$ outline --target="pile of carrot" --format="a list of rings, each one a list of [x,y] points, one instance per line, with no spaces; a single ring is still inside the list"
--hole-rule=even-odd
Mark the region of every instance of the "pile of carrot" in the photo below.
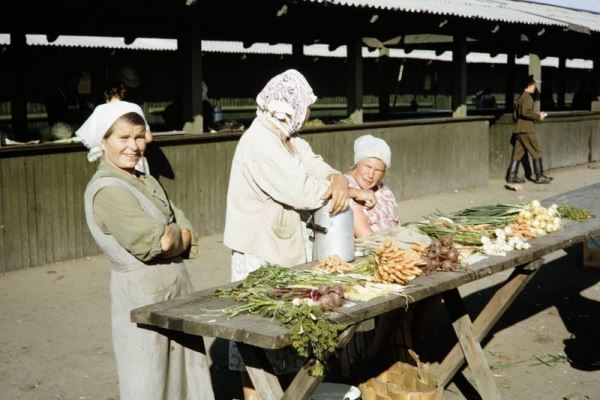
[[[405,284],[423,273],[419,266],[423,264],[422,256],[417,252],[413,250],[401,250],[390,240],[385,240],[382,246],[378,247],[373,255],[373,259],[376,266],[375,279],[382,282]]]

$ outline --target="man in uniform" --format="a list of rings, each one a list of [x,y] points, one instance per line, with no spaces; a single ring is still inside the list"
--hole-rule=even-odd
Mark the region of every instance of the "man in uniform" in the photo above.
[[[534,77],[530,75],[523,84],[523,92],[518,99],[515,104],[514,116],[516,121],[514,129],[515,142],[511,162],[509,166],[506,181],[509,183],[524,183],[525,181],[517,176],[520,161],[526,151],[532,158],[535,177],[532,182],[543,184],[550,183],[553,178],[544,175],[541,155],[541,147],[534,129],[535,122],[541,121],[546,118],[547,113],[543,112],[538,113],[534,111],[534,101],[532,96],[536,89]]]

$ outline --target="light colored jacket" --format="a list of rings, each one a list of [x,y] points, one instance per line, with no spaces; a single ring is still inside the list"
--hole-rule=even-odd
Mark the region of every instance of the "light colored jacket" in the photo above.
[[[236,251],[257,256],[269,262],[289,266],[297,265],[306,262],[301,220],[299,210],[310,210],[318,208],[325,203],[321,199],[330,184],[326,177],[333,173],[338,173],[313,152],[309,144],[303,139],[295,134],[291,139],[297,153],[297,157],[290,154],[283,144],[276,128],[264,118],[257,117],[239,141],[233,158],[228,191],[224,243],[228,247]]]

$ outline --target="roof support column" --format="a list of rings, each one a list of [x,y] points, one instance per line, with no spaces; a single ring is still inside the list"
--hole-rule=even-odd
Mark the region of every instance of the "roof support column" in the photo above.
[[[453,117],[465,117],[467,114],[466,97],[467,89],[466,85],[467,75],[466,58],[467,52],[465,35],[461,33],[458,33],[453,36],[453,59],[452,63],[453,79],[453,87],[451,104],[452,104]]]
[[[559,110],[565,108],[565,99],[566,77],[566,59],[564,56],[560,56],[559,59],[558,69],[557,90],[557,107]]]
[[[11,55],[10,60],[11,64],[11,76],[10,80],[11,90],[11,127],[17,141],[22,136],[27,136],[27,100],[23,88],[23,84],[25,77],[25,67],[26,37],[24,33],[18,32],[12,32],[10,37],[11,43],[10,47]]]
[[[511,52],[507,53],[506,74],[505,97],[505,113],[512,113],[514,105],[515,81],[515,54]]]
[[[181,110],[184,123],[183,130],[188,133],[203,133],[202,82],[202,62],[201,33],[197,16],[193,10],[188,8],[184,12],[182,16],[182,23],[180,35],[178,39],[178,50],[180,54],[182,71],[180,88]]]
[[[388,56],[382,55],[378,60],[378,67],[379,80],[378,84],[379,88],[378,94],[379,114],[385,114],[389,113],[390,109],[390,94],[391,90],[390,77],[390,60]]]
[[[347,44],[348,78],[347,108],[349,117],[355,124],[359,124],[363,123],[363,71],[362,48],[362,39],[360,35],[353,35]]]
[[[600,111],[600,102],[598,99],[600,98],[599,93],[600,95],[600,56],[595,56],[593,59],[593,66],[592,83],[593,87],[590,88],[592,95],[591,111]]]
[[[538,50],[533,50],[533,52],[529,54],[529,75],[533,75],[533,77],[536,83],[536,87],[538,91],[538,95],[535,101],[534,105],[534,109],[536,112],[540,112],[541,82],[542,78],[541,63],[539,52]]]

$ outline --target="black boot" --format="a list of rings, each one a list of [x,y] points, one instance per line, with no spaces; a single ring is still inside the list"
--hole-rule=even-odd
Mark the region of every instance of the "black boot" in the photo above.
[[[552,178],[544,175],[542,161],[541,157],[540,159],[534,159],[533,162],[535,176],[534,183],[545,184],[549,183],[554,179]]]
[[[519,160],[511,160],[511,162],[508,169],[506,178],[506,182],[511,183],[524,183],[525,181],[526,180],[520,178],[517,176],[520,162]]]

